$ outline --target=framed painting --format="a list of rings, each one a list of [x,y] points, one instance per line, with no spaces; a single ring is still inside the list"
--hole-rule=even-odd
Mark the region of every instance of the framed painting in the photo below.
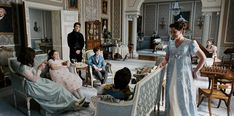
[[[13,14],[12,16],[12,7],[10,6],[4,5],[0,5],[0,33],[3,34],[13,33],[13,26],[12,22],[13,24],[12,18]]]
[[[67,6],[68,10],[78,10],[79,8],[79,1],[77,0],[67,0]]]
[[[101,19],[102,23],[101,21],[102,25],[102,31],[105,32],[103,31],[108,31],[108,19],[101,18],[103,19]]]
[[[103,14],[107,14],[108,6],[108,2],[106,0],[102,0],[102,12]]]

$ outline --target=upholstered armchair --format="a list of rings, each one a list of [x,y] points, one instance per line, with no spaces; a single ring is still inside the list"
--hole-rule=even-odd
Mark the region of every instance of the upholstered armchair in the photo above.
[[[29,116],[31,115],[30,106],[30,102],[32,98],[32,97],[28,95],[25,91],[25,85],[26,79],[21,75],[16,72],[20,65],[20,63],[18,62],[16,57],[13,57],[8,59],[8,63],[11,74],[11,79],[13,90],[14,104],[17,109],[16,93],[17,94],[23,97],[24,98],[25,98],[27,105],[27,115]],[[46,60],[47,60],[47,54],[39,54],[41,55],[36,55],[35,59],[34,60],[34,64],[35,62],[34,68],[37,68],[39,64]],[[42,72],[41,77],[46,77],[48,72],[48,66],[46,70]]]
[[[88,66],[88,74],[90,77],[91,84],[92,88],[94,84],[94,81],[96,81],[95,75],[93,75],[92,66]],[[93,54],[94,56],[94,54],[93,50],[88,50],[85,52],[85,55],[86,63],[88,63],[89,56],[90,58]],[[108,62],[106,62],[106,68],[105,66],[106,71],[110,74],[107,75],[111,75],[112,71],[111,68],[111,64]]]
[[[136,84],[135,87],[134,92],[133,99],[129,101],[120,101],[119,103],[113,102],[109,102],[101,100],[97,100],[96,105],[96,116],[147,116],[154,110],[156,110],[156,105],[158,108],[158,116],[159,114],[159,110],[161,90],[163,79],[165,75],[165,67],[162,67],[151,73],[150,73]]]

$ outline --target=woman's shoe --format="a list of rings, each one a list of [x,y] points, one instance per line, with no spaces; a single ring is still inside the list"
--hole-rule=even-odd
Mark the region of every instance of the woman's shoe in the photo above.
[[[75,103],[75,106],[78,108],[82,107],[85,102],[85,98],[86,97],[82,98],[78,101]]]
[[[90,102],[86,102],[81,106],[83,107],[87,107],[85,108],[89,107]]]

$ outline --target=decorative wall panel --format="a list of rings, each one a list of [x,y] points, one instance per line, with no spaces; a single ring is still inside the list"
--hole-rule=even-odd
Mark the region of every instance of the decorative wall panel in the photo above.
[[[98,0],[85,0],[85,6],[84,4],[85,8],[85,20],[87,21],[91,21],[99,19],[98,18],[98,7],[99,3],[98,5]]]
[[[112,17],[113,15],[112,25],[113,25],[112,29],[113,39],[121,38],[121,24],[122,26],[121,19],[121,13],[122,15],[121,11],[122,7],[121,9],[122,3],[121,5],[121,0],[113,0],[113,11],[112,9],[113,14]]]
[[[14,4],[16,0],[0,0],[0,4],[9,4],[9,5],[13,2]]]
[[[0,45],[13,45],[14,43],[14,39],[13,35],[0,35]]]
[[[234,1],[233,0],[229,0],[229,7],[228,14],[227,31],[226,29],[227,33],[226,31],[226,37],[224,43],[234,44],[234,35],[233,37],[234,29],[234,9],[233,4],[234,6]]]
[[[163,36],[167,36],[168,34],[168,28],[170,24],[169,23],[169,11],[168,7],[169,9],[169,4],[167,3],[161,3],[163,4],[158,4],[158,10],[157,8],[158,14],[156,20],[157,18],[157,27],[158,31],[157,29],[158,34],[162,37]]]
[[[144,17],[144,30],[145,36],[151,36],[153,31],[156,30],[156,13],[157,9],[156,11],[157,6],[154,4],[146,4],[145,7],[144,15],[145,14],[143,17]]]
[[[194,35],[193,33],[193,38],[196,39],[201,39],[202,32],[203,26],[201,28],[198,26],[198,22],[197,22],[202,15],[202,14],[201,10],[202,6],[201,2],[196,2],[195,7],[195,17],[194,15],[195,19],[194,20],[195,22],[193,26],[193,30],[192,28]]]

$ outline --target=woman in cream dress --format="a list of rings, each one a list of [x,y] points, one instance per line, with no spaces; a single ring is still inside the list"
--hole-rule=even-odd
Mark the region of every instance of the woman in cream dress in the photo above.
[[[83,98],[82,94],[81,94],[79,89],[82,87],[82,82],[81,78],[77,75],[74,75],[76,74],[70,72],[68,68],[70,66],[70,62],[69,61],[65,61],[60,59],[59,54],[56,50],[51,50],[48,54],[48,62],[50,69],[50,71],[51,79],[57,83],[61,84],[62,85],[75,96],[78,98]]]

